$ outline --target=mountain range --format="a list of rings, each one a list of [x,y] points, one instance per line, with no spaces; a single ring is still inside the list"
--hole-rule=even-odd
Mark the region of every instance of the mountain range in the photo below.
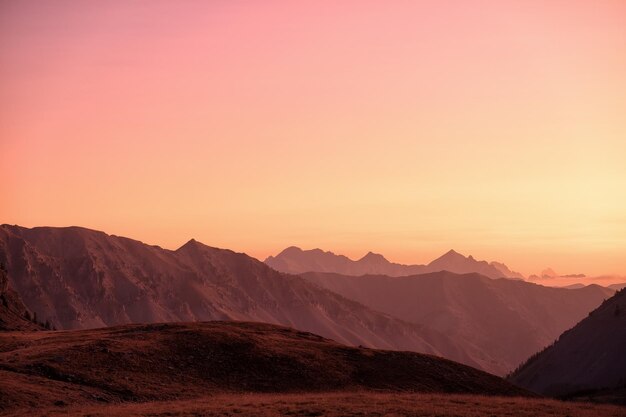
[[[523,275],[510,270],[505,264],[497,262],[478,261],[471,256],[467,257],[453,250],[448,252],[426,265],[407,265],[389,262],[383,255],[370,252],[360,259],[355,261],[343,255],[339,255],[319,249],[305,250],[292,246],[284,250],[277,255],[266,258],[264,262],[278,271],[295,274],[310,272],[329,272],[357,276],[372,274],[392,276],[404,276],[443,271],[443,270],[462,274],[475,272],[491,278],[499,278],[524,279]]]
[[[56,228],[48,227],[27,228],[2,224],[0,228],[0,260],[8,271],[8,284],[23,301],[26,308],[59,329],[84,329],[133,323],[188,322],[217,320],[267,322],[312,332],[348,345],[428,353],[444,357],[500,375],[506,374],[533,353],[547,345],[614,292],[596,285],[574,290],[549,288],[517,280],[488,278],[476,273],[461,275],[444,271],[407,277],[369,276],[358,277],[316,273],[299,276],[276,271],[264,263],[241,253],[210,247],[192,239],[175,251],[133,240],[79,227]],[[449,253],[433,263],[439,268],[448,260],[477,262],[456,253]],[[369,256],[371,264],[381,257]]]
[[[410,323],[370,309],[354,301],[312,284],[300,277],[278,272],[261,262],[244,254],[206,246],[192,239],[177,250],[169,250],[101,232],[78,227],[57,228],[49,227],[25,228],[17,226],[1,225],[0,230],[0,261],[6,265],[10,285],[15,289],[28,309],[59,329],[84,329],[133,323],[188,322],[215,320],[234,320],[273,323],[313,332],[345,344],[435,354],[474,366],[478,366],[454,340],[430,327]]]

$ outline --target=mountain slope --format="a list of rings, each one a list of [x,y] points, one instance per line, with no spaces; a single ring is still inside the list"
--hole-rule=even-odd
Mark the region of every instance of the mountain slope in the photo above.
[[[275,323],[317,333],[342,343],[389,349],[409,350],[440,355],[471,365],[478,365],[448,337],[425,326],[408,323],[372,310],[358,303],[311,284],[300,277],[283,274],[248,256],[227,250],[212,248],[192,240],[174,252],[129,239],[82,228],[26,228],[5,225],[0,228],[0,258],[7,266],[11,283],[28,307],[42,317],[49,318],[57,328],[68,329],[90,328],[132,323],[169,322],[219,320],[242,320]]]
[[[615,390],[622,389],[621,398],[626,405],[626,290],[621,290],[605,302],[574,327],[561,335],[556,343],[532,357],[515,372],[509,379],[515,383],[537,392],[552,395],[574,395],[582,391]]]
[[[452,250],[427,265],[406,265],[390,262],[381,255],[370,252],[361,259],[354,261],[342,255],[337,255],[331,252],[325,252],[319,249],[305,250],[295,247],[289,247],[274,257],[270,256],[265,260],[266,264],[279,271],[287,273],[298,274],[308,272],[325,272],[356,276],[367,275],[407,276],[445,270],[458,273],[467,273],[476,272],[491,278],[504,278],[523,279],[523,275],[512,271],[504,264],[495,262],[477,261],[472,256],[466,257]]]
[[[43,327],[31,320],[30,313],[23,303],[18,294],[10,288],[4,265],[0,265],[0,331],[17,330],[39,330]]]
[[[458,275],[446,271],[406,277],[390,277],[378,275],[355,277],[333,274],[313,273],[301,274],[304,278],[322,287],[357,301],[375,310],[380,311],[409,322],[422,324],[438,329],[457,341],[481,368],[500,375],[506,374],[533,353],[549,344],[565,330],[571,327],[605,299],[613,294],[611,290],[594,285],[579,289],[562,289],[546,287],[521,281],[503,279],[493,280],[477,274]]]

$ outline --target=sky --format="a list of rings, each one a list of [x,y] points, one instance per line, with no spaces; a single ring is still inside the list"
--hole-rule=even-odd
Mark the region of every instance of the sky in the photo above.
[[[292,244],[307,249],[317,247],[358,258],[371,250],[399,263],[425,263],[452,248],[479,259],[498,260],[527,275],[550,267],[562,274],[626,274],[626,4],[623,0],[517,1],[313,1],[110,1],[26,1],[0,2],[0,222],[30,227],[79,225],[175,249],[191,238],[210,245],[245,252],[262,260]]]

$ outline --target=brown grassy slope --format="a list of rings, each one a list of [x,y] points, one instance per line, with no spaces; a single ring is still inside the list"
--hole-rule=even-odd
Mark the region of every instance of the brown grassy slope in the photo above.
[[[622,290],[605,302],[574,327],[561,335],[556,343],[531,358],[509,378],[513,382],[538,392],[553,395],[572,396],[582,391],[605,390],[614,390],[621,393],[621,402],[626,404],[626,290]]]
[[[397,416],[424,417],[428,416],[449,417],[490,416],[528,417],[557,416],[582,417],[624,417],[626,409],[620,407],[583,403],[563,402],[550,399],[450,394],[354,392],[333,393],[265,394],[222,394],[186,400],[141,403],[137,404],[87,405],[70,407],[58,406],[18,410],[11,414],[30,417],[45,416],[137,417],[141,416],[160,417],[237,416],[243,417],[270,416],[289,416],[366,417]]]
[[[530,393],[494,376],[467,366],[433,356],[408,352],[386,351],[348,347],[310,333],[268,324],[239,322],[210,322],[187,324],[130,325],[92,330],[45,332],[6,332],[0,334],[0,408],[16,409],[33,404],[41,406],[52,405],[57,401],[80,404],[94,402],[147,401],[196,397],[210,393],[229,391],[248,392],[297,392],[355,390],[362,389],[373,390],[464,393],[487,395],[524,396]]]

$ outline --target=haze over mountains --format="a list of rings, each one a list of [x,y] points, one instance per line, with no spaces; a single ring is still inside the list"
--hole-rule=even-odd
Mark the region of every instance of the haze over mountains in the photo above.
[[[78,227],[60,228],[43,227],[31,229],[3,224],[0,228],[0,260],[6,264],[10,283],[30,310],[59,328],[81,329],[130,323],[174,322],[208,320],[240,320],[273,323],[313,332],[346,344],[415,351],[439,355],[501,375],[507,373],[533,353],[545,346],[600,304],[613,291],[595,286],[574,290],[548,288],[516,280],[492,279],[477,274],[461,275],[445,272],[403,278],[380,276],[358,277],[304,273],[304,278],[275,271],[263,263],[246,255],[206,246],[192,239],[178,250],[168,250],[129,239]],[[456,265],[478,262],[452,252],[433,262],[439,269],[446,260]],[[388,263],[372,254],[366,260],[370,265]]]
[[[426,265],[406,265],[390,262],[382,255],[370,252],[360,259],[355,261],[343,255],[337,255],[331,252],[325,252],[320,249],[304,250],[293,246],[284,250],[274,257],[269,257],[264,261],[273,268],[279,271],[296,274],[307,272],[331,272],[340,274],[357,276],[371,274],[376,274],[392,276],[401,276],[421,274],[430,272],[447,271],[458,273],[467,273],[476,272],[491,278],[503,278],[524,279],[523,275],[510,270],[504,263],[479,261],[470,256],[466,257],[453,250],[448,252]]]
[[[609,275],[589,276],[581,273],[571,274],[559,274],[551,269],[548,268],[539,275],[534,274],[529,276],[526,280],[542,285],[558,287],[578,287],[594,284],[617,290],[624,287],[626,282],[626,277],[615,274]]]
[[[449,251],[426,265],[407,265],[390,262],[383,255],[369,252],[361,259],[353,260],[343,255],[337,255],[332,252],[319,249],[303,250],[292,245],[275,256],[268,256],[264,262],[279,271],[295,274],[299,274],[307,272],[327,272],[353,276],[370,275],[404,276],[443,271],[455,272],[460,274],[477,273],[494,279],[503,278],[524,280],[546,286],[576,288],[595,284],[616,290],[623,287],[626,281],[626,277],[615,275],[589,276],[581,273],[571,274],[559,274],[551,268],[545,268],[539,275],[533,274],[527,277],[518,272],[511,270],[506,264],[495,261],[490,262],[477,260],[472,256],[465,256],[453,250]]]
[[[621,290],[592,312],[572,329],[562,334],[554,344],[532,357],[509,378],[512,382],[537,392],[549,395],[572,396],[594,395],[612,396],[616,399],[621,398],[621,402],[626,404],[626,290]]]
[[[307,280],[372,308],[409,322],[431,326],[441,331],[459,343],[481,368],[500,375],[506,374],[531,355],[551,343],[564,331],[572,327],[605,299],[613,295],[614,291],[597,285],[588,286],[580,289],[569,289],[546,287],[518,280],[502,279],[491,279],[476,273],[459,275],[445,271],[434,273],[403,277],[391,277],[380,275],[370,275],[358,277],[326,273],[306,273],[301,275]]]

